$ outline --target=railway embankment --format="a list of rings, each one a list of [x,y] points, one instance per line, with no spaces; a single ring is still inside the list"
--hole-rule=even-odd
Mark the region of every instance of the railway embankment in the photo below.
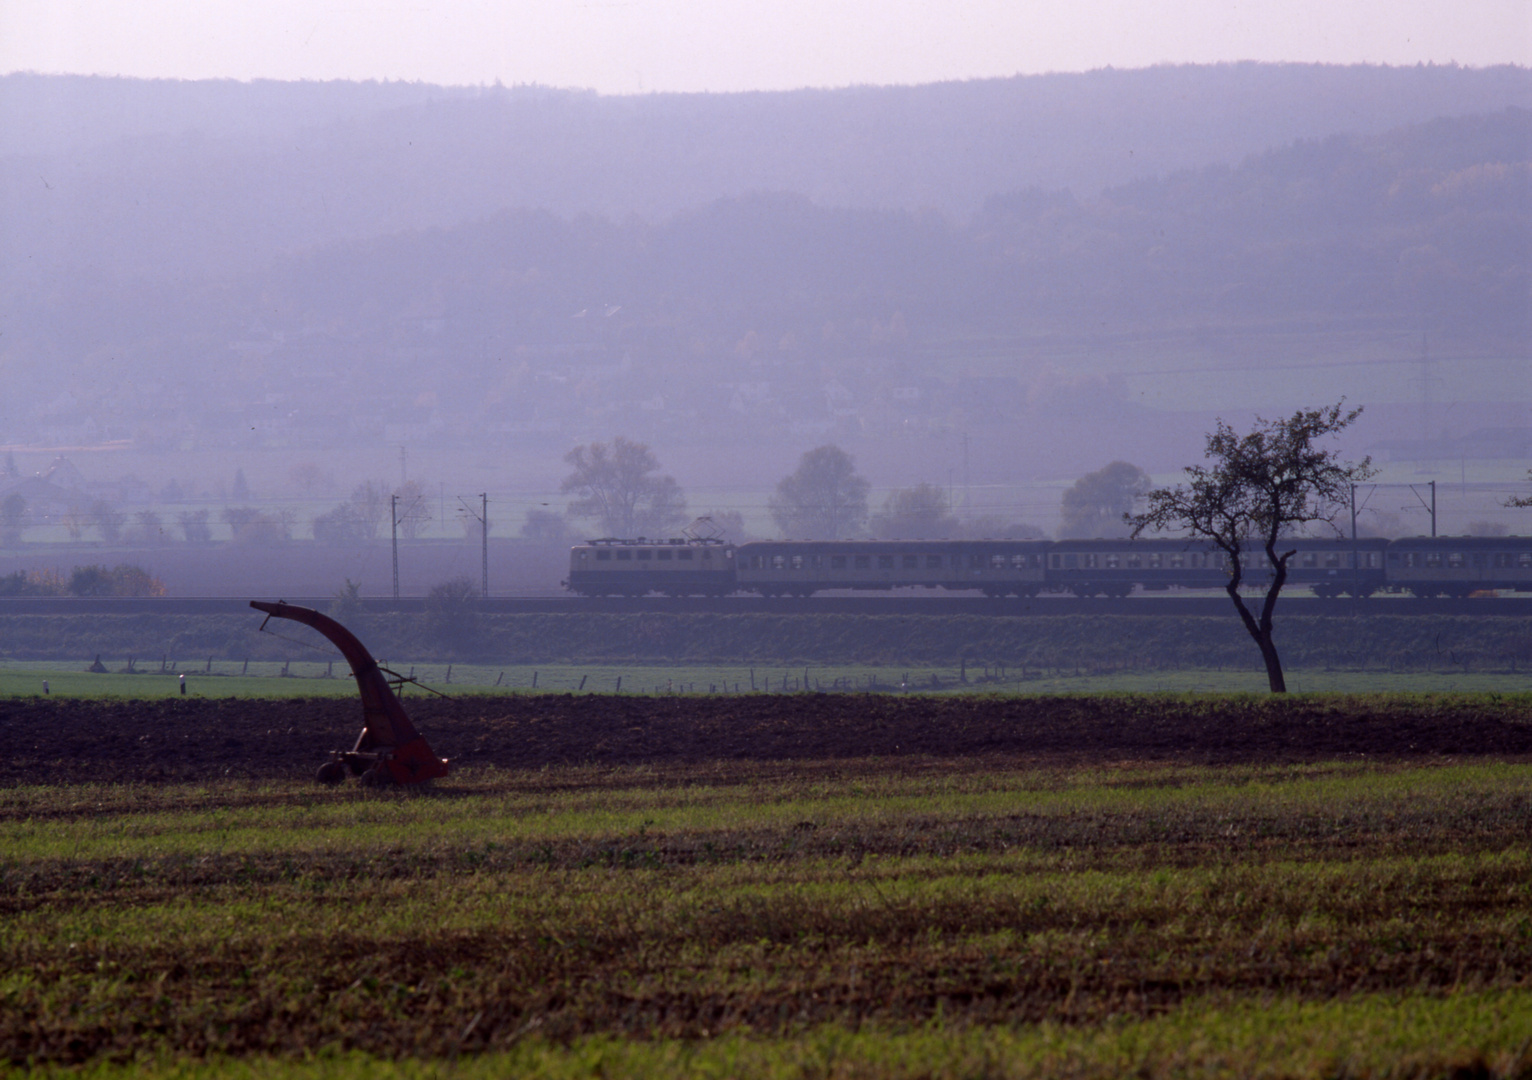
[[[571,663],[616,661],[642,663],[757,662],[916,665],[1002,665],[1008,668],[1076,668],[1090,671],[1258,668],[1259,657],[1233,612],[1221,616],[1111,615],[1056,616],[643,613],[496,614],[470,611],[363,614],[347,622],[376,655],[424,662]],[[1288,667],[1392,671],[1520,671],[1532,669],[1532,621],[1522,617],[1401,614],[1346,617],[1278,614],[1277,641]],[[256,615],[0,615],[0,658],[15,660],[125,659],[313,660],[326,643],[260,632]]]

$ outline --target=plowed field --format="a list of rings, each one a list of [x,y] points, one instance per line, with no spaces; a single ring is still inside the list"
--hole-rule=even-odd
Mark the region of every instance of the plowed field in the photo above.
[[[1332,698],[949,698],[814,694],[691,698],[552,696],[410,699],[406,708],[435,751],[454,762],[520,769],[551,765],[692,764],[727,760],[796,761],[865,758],[983,758],[1278,763],[1354,757],[1409,759],[1449,755],[1532,756],[1532,719],[1526,702],[1486,697]],[[346,699],[113,701],[21,698],[0,705],[0,784],[195,781],[221,777],[296,778],[310,775],[330,749],[348,749],[361,725],[360,705]]]

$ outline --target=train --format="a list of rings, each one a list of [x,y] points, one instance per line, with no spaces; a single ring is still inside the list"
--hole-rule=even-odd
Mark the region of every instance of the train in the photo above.
[[[717,597],[746,592],[770,598],[802,598],[830,590],[875,591],[930,589],[983,593],[987,597],[1035,597],[1044,593],[1121,598],[1133,593],[1223,588],[1228,580],[1227,556],[1209,541],[1184,539],[755,541],[736,544],[720,538],[683,537],[668,540],[599,538],[573,546],[565,589],[586,597],[663,595]],[[1288,564],[1287,587],[1306,588],[1320,598],[1355,597],[1391,592],[1423,597],[1461,597],[1505,590],[1532,593],[1532,537],[1295,538],[1281,545],[1296,552]],[[1245,562],[1245,582],[1264,590],[1271,572],[1263,553],[1256,549]]]

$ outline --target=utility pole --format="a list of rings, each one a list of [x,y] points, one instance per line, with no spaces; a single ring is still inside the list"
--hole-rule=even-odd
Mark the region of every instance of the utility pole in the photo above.
[[[1350,486],[1350,507],[1351,525],[1353,584],[1352,598],[1360,601],[1360,554],[1358,546],[1357,503],[1356,495],[1357,485],[1353,482]]]
[[[400,599],[399,564],[398,559],[398,521],[397,510],[398,494],[390,495],[391,511],[392,561],[392,575],[393,597],[396,601]]]
[[[1431,495],[1431,535],[1433,539],[1437,536],[1437,512],[1436,489],[1436,481],[1430,481]]]
[[[487,493],[481,493],[481,511],[477,513],[472,509],[471,505],[460,496],[459,500],[463,512],[477,520],[481,526],[481,558],[482,562],[481,571],[481,595],[487,599],[489,592],[488,548],[487,542],[489,527],[487,512]]]

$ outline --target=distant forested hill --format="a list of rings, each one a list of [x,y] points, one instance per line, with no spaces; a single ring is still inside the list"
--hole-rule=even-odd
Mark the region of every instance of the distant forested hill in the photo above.
[[[1232,64],[1034,76],[917,86],[742,94],[617,97],[537,88],[444,88],[398,83],[153,82],[16,75],[0,78],[0,214],[7,224],[0,283],[77,272],[178,281],[257,268],[282,253],[425,227],[458,225],[506,210],[546,209],[562,216],[590,213],[621,220],[634,213],[652,221],[753,192],[791,192],[826,207],[937,212],[963,220],[996,194],[1032,187],[1093,199],[1101,190],[1208,164],[1230,165],[1270,147],[1340,133],[1366,135],[1438,117],[1532,106],[1532,73],[1523,69]]]
[[[790,334],[806,349],[825,348],[827,324],[843,335],[839,348],[887,351],[895,313],[904,337],[1067,330],[1080,325],[1149,329],[1198,323],[1361,320],[1515,343],[1528,332],[1532,237],[1532,110],[1508,109],[1494,114],[1436,120],[1376,136],[1330,136],[1256,154],[1234,167],[1211,166],[1113,188],[1088,199],[1034,188],[993,197],[967,222],[923,211],[834,208],[795,194],[755,194],[719,200],[657,223],[512,210],[470,225],[346,243],[292,258],[215,295],[234,312],[264,296],[268,313],[294,332],[321,324],[347,335],[392,335],[400,318],[432,320],[439,334],[465,333],[540,345],[588,338],[578,317],[602,323],[603,340],[641,349],[702,340],[727,349],[750,331],[774,345]]]
[[[1504,357],[1524,356],[1532,333],[1532,109],[1504,108],[1492,113],[1432,120],[1384,133],[1301,140],[1226,164],[1183,170],[1085,195],[1030,186],[991,197],[968,219],[922,209],[833,207],[793,192],[719,197],[663,219],[501,210],[469,223],[333,241],[227,277],[114,279],[97,268],[55,279],[23,277],[3,301],[11,307],[0,349],[7,382],[0,427],[22,440],[53,430],[182,446],[221,445],[248,432],[298,445],[393,439],[437,443],[487,433],[558,441],[585,432],[686,430],[695,439],[779,438],[795,424],[799,442],[836,433],[1014,429],[1020,416],[1061,420],[1112,416],[1110,338],[1210,332],[1228,335],[1212,362],[1243,363],[1249,341],[1271,328],[1299,328],[1319,355],[1337,341],[1394,339]],[[1051,391],[1027,365],[1099,380]],[[967,360],[982,348],[996,359],[986,366]],[[336,390],[366,385],[364,400]]]

